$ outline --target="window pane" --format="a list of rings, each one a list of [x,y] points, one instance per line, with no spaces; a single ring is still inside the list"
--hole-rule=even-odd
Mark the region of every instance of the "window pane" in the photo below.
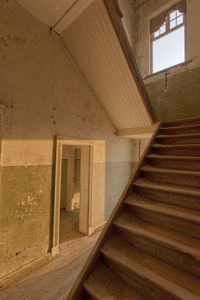
[[[170,21],[170,29],[172,29],[176,27],[176,19],[172,21]]]
[[[185,33],[184,35],[185,30],[184,26],[180,28],[157,40],[153,42],[153,73],[154,73],[169,67],[183,62],[185,61]]]
[[[176,18],[176,12],[178,11],[174,11],[174,12],[170,14],[170,20],[172,20]]]
[[[161,26],[160,30],[160,34],[162,34],[166,32],[166,25],[162,25],[164,26]]]
[[[178,10],[177,11],[177,15],[178,17],[184,14]]]
[[[183,23],[183,15],[181,16],[177,19],[177,25],[179,25]]]
[[[154,35],[155,38],[159,36],[160,34],[159,30],[155,32]]]

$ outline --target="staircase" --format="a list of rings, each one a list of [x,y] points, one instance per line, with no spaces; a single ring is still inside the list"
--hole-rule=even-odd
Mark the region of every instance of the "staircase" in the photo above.
[[[159,124],[157,129],[137,168],[131,178],[108,223],[86,265],[67,299],[90,299],[143,300],[147,299],[158,300],[162,299],[167,300],[171,299],[176,300],[200,300],[200,160],[200,119],[190,119]]]

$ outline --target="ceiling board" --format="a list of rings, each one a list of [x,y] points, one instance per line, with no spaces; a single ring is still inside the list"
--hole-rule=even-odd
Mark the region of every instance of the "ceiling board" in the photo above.
[[[144,3],[148,1],[149,0],[128,0],[131,5],[132,5],[133,9],[136,9],[143,5]]]
[[[95,0],[61,35],[68,49],[77,63],[79,67],[97,96],[108,115],[117,129],[140,127],[151,125],[151,120],[146,110],[135,81],[128,65],[120,44],[104,4],[102,0]]]
[[[41,21],[47,25],[51,27],[55,25],[68,9],[70,9],[77,0],[17,0],[17,2],[21,5],[27,10]]]

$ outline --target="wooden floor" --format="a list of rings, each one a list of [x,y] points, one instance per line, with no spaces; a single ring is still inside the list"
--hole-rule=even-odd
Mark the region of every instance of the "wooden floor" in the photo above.
[[[79,209],[75,209],[74,211],[70,212],[68,212],[64,209],[61,210],[60,219],[60,243],[61,243],[79,238],[85,236],[79,232]]]
[[[61,237],[60,254],[54,258],[50,257],[43,260],[43,262],[36,266],[31,268],[24,273],[20,273],[7,284],[7,287],[0,288],[0,300],[22,300],[26,299],[35,300],[57,300],[66,299],[67,295],[91,251],[95,243],[99,236],[100,232],[97,232],[90,237],[84,236],[77,231],[77,213],[73,214],[67,218],[64,212],[61,213]],[[70,226],[66,226],[69,221]]]

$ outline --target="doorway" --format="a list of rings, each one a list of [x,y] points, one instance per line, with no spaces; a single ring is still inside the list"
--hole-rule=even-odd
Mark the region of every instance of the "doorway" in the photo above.
[[[81,191],[80,190],[80,176],[81,154],[81,148],[77,146],[73,146],[63,145],[62,154],[61,179],[60,207],[60,244],[67,241],[75,239],[84,235],[80,232],[79,227],[80,202]]]
[[[56,163],[55,190],[54,217],[53,232],[53,240],[52,255],[58,254],[60,244],[89,234],[89,228],[90,224],[89,217],[89,213],[91,194],[92,170],[92,159],[93,149],[92,145],[83,143],[69,143],[69,141],[59,141],[57,144]]]

